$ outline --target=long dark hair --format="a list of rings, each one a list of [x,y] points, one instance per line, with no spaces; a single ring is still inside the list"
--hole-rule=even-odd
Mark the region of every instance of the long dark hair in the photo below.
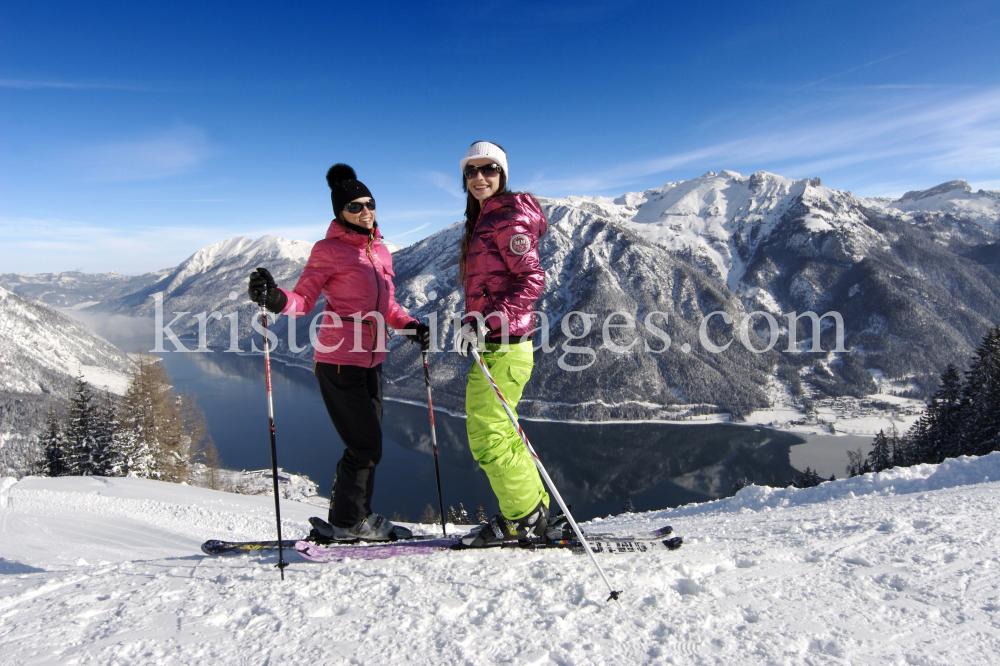
[[[467,203],[465,213],[465,228],[460,250],[459,269],[459,282],[464,286],[466,274],[466,262],[470,241],[481,211],[481,203],[469,192],[466,178],[463,172],[462,176],[462,188],[467,194]],[[499,186],[496,193],[489,198],[513,193],[507,189],[507,174],[505,170],[500,173]],[[494,142],[488,142],[503,150],[502,146]],[[469,146],[474,145],[481,141],[475,141]]]

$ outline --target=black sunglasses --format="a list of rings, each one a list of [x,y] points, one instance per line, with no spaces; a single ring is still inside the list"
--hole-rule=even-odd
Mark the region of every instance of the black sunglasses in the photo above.
[[[475,178],[478,173],[482,173],[484,177],[492,177],[503,171],[503,167],[495,163],[479,166],[467,164],[464,169],[465,178],[470,180]]]
[[[375,199],[371,199],[367,202],[352,202],[345,204],[343,209],[353,214],[359,214],[366,206],[371,211],[376,211]]]

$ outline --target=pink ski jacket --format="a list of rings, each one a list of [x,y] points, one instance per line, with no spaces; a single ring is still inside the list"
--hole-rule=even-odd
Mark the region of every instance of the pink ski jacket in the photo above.
[[[503,314],[508,321],[510,337],[519,337],[529,333],[535,328],[533,309],[544,288],[545,273],[540,264],[538,250],[539,239],[547,232],[547,221],[537,201],[530,194],[516,193],[489,198],[483,207],[469,243],[466,265],[465,289],[467,321],[471,313],[479,312],[485,317],[490,330],[490,338],[494,339],[502,334],[501,318],[493,313]]]
[[[350,231],[334,220],[329,227],[325,239],[316,243],[293,291],[281,289],[289,299],[282,313],[294,318],[311,312],[321,292],[326,301],[314,351],[314,360],[318,362],[366,367],[374,367],[385,360],[385,323],[398,330],[417,320],[407,314],[394,298],[392,255],[381,242],[381,233],[377,227],[368,236]],[[380,313],[381,322],[375,317],[374,312]]]

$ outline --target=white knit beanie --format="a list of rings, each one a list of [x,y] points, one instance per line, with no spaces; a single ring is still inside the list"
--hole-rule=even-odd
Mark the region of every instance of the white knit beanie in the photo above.
[[[495,144],[485,141],[481,141],[473,144],[460,162],[460,171],[464,173],[464,169],[469,161],[478,158],[487,158],[491,159],[502,168],[508,182],[510,182],[509,173],[507,162],[507,157],[503,150]]]

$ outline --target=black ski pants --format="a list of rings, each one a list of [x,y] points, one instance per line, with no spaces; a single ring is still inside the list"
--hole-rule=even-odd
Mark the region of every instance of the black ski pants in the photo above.
[[[346,448],[337,466],[328,521],[337,527],[350,527],[369,515],[374,486],[375,469],[382,457],[382,364],[370,368],[317,362],[314,367],[326,407],[333,423]]]

